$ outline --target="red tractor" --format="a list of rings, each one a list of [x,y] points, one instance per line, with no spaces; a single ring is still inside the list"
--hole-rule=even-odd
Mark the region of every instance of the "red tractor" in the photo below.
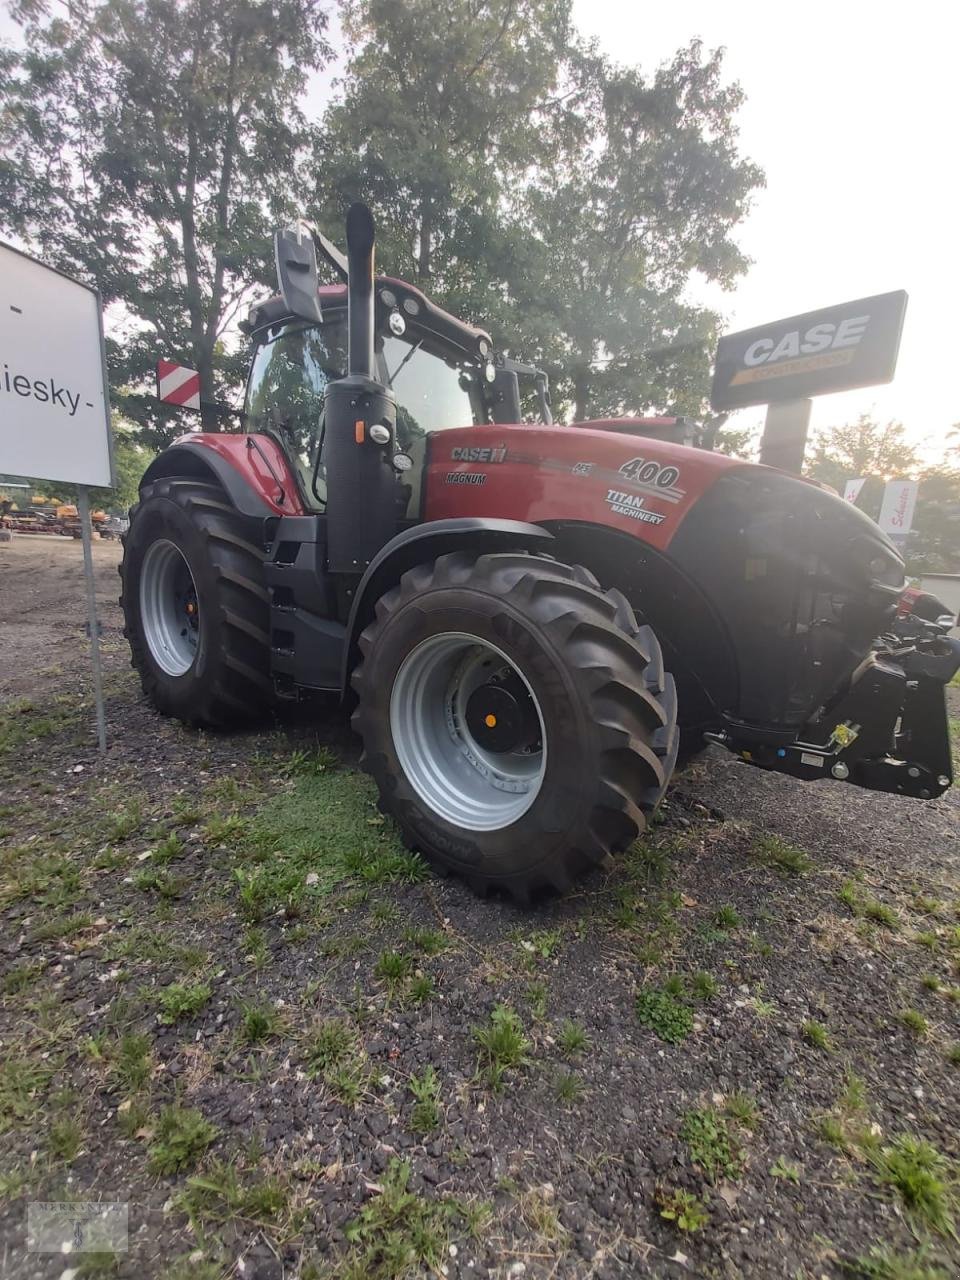
[[[223,727],[264,718],[279,701],[323,691],[356,698],[353,720],[384,810],[437,868],[458,873],[479,892],[498,888],[523,901],[543,889],[559,890],[633,841],[664,794],[680,750],[718,742],[752,764],[806,779],[830,778],[923,799],[939,796],[953,781],[943,691],[960,659],[938,625],[920,620],[909,636],[893,627],[904,585],[904,561],[873,522],[831,491],[792,475],[692,446],[692,429],[679,419],[624,419],[553,425],[545,376],[496,353],[488,334],[448,314],[407,283],[373,275],[374,227],[366,206],[354,205],[347,219],[348,255],[302,225],[276,236],[280,295],[253,307],[248,326],[254,344],[242,434],[191,434],[179,439],[149,466],[133,511],[121,570],[126,631],[145,692],[160,711],[194,724]],[[536,391],[542,422],[522,422],[520,378]],[[344,283],[318,285],[317,248]]]

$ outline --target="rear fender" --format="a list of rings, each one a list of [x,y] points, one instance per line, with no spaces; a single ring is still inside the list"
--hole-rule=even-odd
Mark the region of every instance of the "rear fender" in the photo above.
[[[350,673],[357,660],[359,635],[373,618],[377,600],[395,585],[408,569],[452,552],[462,550],[478,554],[516,550],[548,552],[553,548],[553,534],[536,524],[497,518],[469,517],[434,521],[414,526],[399,533],[379,551],[366,570],[356,592],[349,616],[341,677],[341,689],[346,692]]]
[[[265,435],[200,433],[178,438],[151,463],[141,480],[141,485],[163,477],[182,476],[215,482],[223,488],[235,508],[245,515],[261,518],[277,515],[302,515],[303,509],[296,483],[283,452],[273,439]]]

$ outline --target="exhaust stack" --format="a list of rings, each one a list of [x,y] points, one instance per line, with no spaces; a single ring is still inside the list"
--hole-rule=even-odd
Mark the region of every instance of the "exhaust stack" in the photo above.
[[[368,207],[361,203],[353,203],[348,212],[346,222],[348,257],[348,374],[374,379],[374,245],[375,233],[373,217]]]

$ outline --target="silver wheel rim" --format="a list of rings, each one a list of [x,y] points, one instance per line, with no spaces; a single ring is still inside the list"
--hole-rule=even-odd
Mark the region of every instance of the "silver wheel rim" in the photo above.
[[[390,701],[390,728],[398,760],[411,786],[430,809],[453,825],[470,830],[499,830],[514,823],[531,807],[542,785],[546,763],[547,746],[540,706],[524,675],[503,651],[470,634],[450,632],[426,639],[409,653],[396,675]],[[492,680],[520,679],[536,714],[539,732],[509,751],[491,751],[479,743],[467,723],[466,709],[469,696]]]
[[[140,607],[144,636],[152,657],[166,674],[176,677],[186,673],[196,658],[200,636],[200,619],[196,588],[189,566],[179,549],[169,540],[161,539],[152,544],[144,557],[140,577]]]

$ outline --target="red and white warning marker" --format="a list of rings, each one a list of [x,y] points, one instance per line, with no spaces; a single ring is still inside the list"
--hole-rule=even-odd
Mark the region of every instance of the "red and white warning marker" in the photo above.
[[[197,371],[170,361],[159,359],[156,368],[158,396],[161,402],[199,411],[201,407],[200,400],[200,379]]]

